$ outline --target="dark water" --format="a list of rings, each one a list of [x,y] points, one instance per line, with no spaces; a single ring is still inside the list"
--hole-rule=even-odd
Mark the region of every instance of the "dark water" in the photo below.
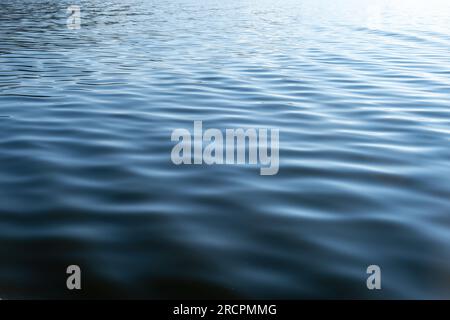
[[[174,298],[450,298],[450,3],[446,1],[387,1],[315,0],[299,1],[114,0],[108,1],[2,0],[0,4],[0,298]],[[172,129],[191,128],[193,120],[202,120],[208,128],[266,127],[280,129],[280,172],[273,176],[259,176],[259,170],[248,166],[175,166],[170,159]],[[73,264],[82,267],[82,292],[69,292],[66,288],[66,266]],[[382,291],[371,291],[366,288],[366,267],[374,263],[382,268]],[[65,9],[71,4],[82,4],[81,30],[67,30]]]

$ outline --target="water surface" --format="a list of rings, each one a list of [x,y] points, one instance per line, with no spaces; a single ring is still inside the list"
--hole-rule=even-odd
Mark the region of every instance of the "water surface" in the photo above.
[[[106,1],[2,0],[0,7],[0,298],[369,298],[450,298],[450,5],[449,1],[253,0],[162,0],[112,0]],[[238,128],[259,127],[280,129],[280,172],[274,176],[260,176],[257,168],[249,166],[175,166],[170,159],[172,129],[192,127],[193,120],[202,120],[206,128]],[[73,263],[82,267],[82,292],[67,291],[65,268]],[[373,263],[382,268],[382,291],[371,291],[366,288],[366,268]],[[81,4],[82,20],[81,30],[67,30],[66,7]]]

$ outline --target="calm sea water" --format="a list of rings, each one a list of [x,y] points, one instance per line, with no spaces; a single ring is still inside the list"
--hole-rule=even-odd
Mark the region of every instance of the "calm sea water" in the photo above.
[[[112,0],[106,1],[1,0],[0,9],[0,298],[319,298],[450,298],[450,1],[250,0]],[[192,129],[193,120],[202,120],[205,128],[234,128],[263,127],[280,129],[280,172],[274,176],[260,176],[257,168],[250,166],[176,166],[170,161],[171,133],[175,128]],[[75,264],[82,268],[82,292],[69,292],[66,288],[66,266]],[[371,291],[366,288],[366,268],[373,263],[382,269],[382,291]],[[81,4],[81,30],[67,30],[66,9],[70,4]]]

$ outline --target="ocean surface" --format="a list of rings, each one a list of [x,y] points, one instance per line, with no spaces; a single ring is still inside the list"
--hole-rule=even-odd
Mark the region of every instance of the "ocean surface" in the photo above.
[[[0,298],[367,298],[450,298],[450,2],[433,0],[398,1],[306,0],[107,0],[0,0]],[[193,121],[202,120],[204,128],[274,128],[280,130],[280,167],[277,176],[260,176],[258,167],[246,165],[173,165],[171,133],[176,127],[192,130]],[[82,291],[66,289],[66,267],[78,264],[82,271]],[[382,290],[367,290],[368,265],[380,265]],[[67,6],[81,5],[81,29],[67,29]]]

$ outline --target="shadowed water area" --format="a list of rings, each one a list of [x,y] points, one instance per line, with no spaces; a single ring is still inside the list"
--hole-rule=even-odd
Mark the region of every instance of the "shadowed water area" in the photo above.
[[[450,1],[258,0],[169,0],[114,0],[108,1],[2,0],[0,4],[0,298],[422,298],[450,298]],[[169,138],[176,127],[192,130],[193,120],[202,120],[205,128],[278,128],[280,132],[280,172],[275,176],[262,176],[254,165],[173,165],[170,156],[174,143]],[[82,268],[82,292],[66,290],[66,266],[74,264]],[[382,291],[366,289],[366,268],[373,263],[382,269]],[[66,25],[68,5],[81,4],[81,30],[69,30]]]

